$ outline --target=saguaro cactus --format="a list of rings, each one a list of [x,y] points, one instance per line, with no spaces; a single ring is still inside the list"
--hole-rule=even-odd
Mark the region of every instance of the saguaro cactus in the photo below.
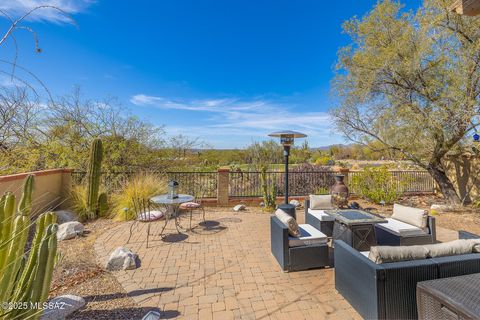
[[[50,287],[57,247],[57,240],[56,233],[58,228],[55,223],[56,219],[55,214],[51,212],[40,215],[36,224],[36,230],[27,258],[26,245],[31,221],[29,216],[31,205],[34,177],[28,177],[25,181],[23,194],[15,215],[15,196],[11,193],[7,193],[0,198],[0,301],[7,302],[26,303],[27,309],[19,308],[12,309],[6,308],[0,308],[0,318],[17,319],[38,319],[41,314],[41,309],[35,309],[35,302],[39,306],[46,301]]]
[[[90,159],[88,171],[87,176],[87,206],[92,218],[97,217],[98,211],[98,203],[100,184],[101,174],[101,170],[103,155],[103,150],[102,143],[101,139],[97,138],[92,142],[91,148]]]

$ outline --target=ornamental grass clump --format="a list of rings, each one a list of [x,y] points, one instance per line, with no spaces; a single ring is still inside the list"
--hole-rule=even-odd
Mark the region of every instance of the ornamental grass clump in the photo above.
[[[113,195],[113,208],[112,213],[117,220],[131,220],[135,218],[133,199],[148,199],[153,196],[166,193],[167,189],[167,179],[165,176],[151,173],[141,173],[136,175],[132,178],[122,183],[117,193]],[[128,208],[128,210],[124,209]]]

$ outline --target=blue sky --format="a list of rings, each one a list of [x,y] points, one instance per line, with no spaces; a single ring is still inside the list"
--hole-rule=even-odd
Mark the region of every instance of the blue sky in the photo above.
[[[327,112],[332,105],[330,83],[338,49],[348,43],[348,37],[341,33],[341,22],[355,15],[362,16],[375,4],[377,0],[354,0],[332,1],[310,0],[187,0],[137,1],[89,0],[1,0],[0,8],[17,17],[34,4],[54,4],[72,14],[78,26],[74,26],[55,11],[41,10],[27,22],[39,35],[42,54],[34,54],[31,36],[26,32],[16,33],[19,44],[19,65],[26,67],[38,76],[56,97],[70,93],[75,86],[80,86],[85,97],[101,99],[113,95],[134,114],[156,125],[164,125],[168,135],[180,134],[200,138],[211,146],[221,148],[243,147],[254,141],[264,140],[269,132],[284,129],[291,129],[308,133],[310,146],[321,146],[344,142],[343,138],[335,133]],[[0,47],[0,57],[12,59],[12,44]],[[0,30],[7,30],[7,19],[0,19]],[[411,0],[409,5],[414,6],[421,2]]]

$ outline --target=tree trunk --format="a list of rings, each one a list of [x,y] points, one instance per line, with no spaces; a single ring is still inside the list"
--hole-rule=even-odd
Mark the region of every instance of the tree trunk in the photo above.
[[[427,170],[432,176],[438,185],[446,201],[451,205],[457,206],[462,204],[460,198],[457,193],[453,184],[442,168],[436,165],[430,165]]]

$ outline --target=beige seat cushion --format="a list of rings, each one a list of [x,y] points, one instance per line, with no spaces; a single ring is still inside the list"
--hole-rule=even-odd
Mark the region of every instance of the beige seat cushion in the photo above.
[[[310,200],[310,209],[318,210],[333,209],[332,200],[332,199],[331,195],[311,195],[309,196]]]
[[[300,232],[299,227],[295,219],[284,211],[278,208],[275,212],[275,216],[285,225],[288,227],[289,235],[295,237],[296,237],[300,236]]]
[[[316,218],[321,221],[333,221],[336,219],[325,212],[324,210],[308,208],[308,213],[315,217]]]
[[[368,258],[377,264],[413,260],[426,259],[428,255],[428,250],[423,246],[413,245],[415,246],[375,246],[371,247]]]
[[[421,228],[392,218],[387,218],[388,223],[383,223],[376,225],[390,230],[398,234],[398,235],[406,237],[411,236],[416,236],[427,235],[429,230],[426,228],[422,230]]]
[[[456,240],[448,242],[428,245],[423,245],[428,251],[428,257],[433,258],[438,257],[458,255],[467,254],[472,253],[474,245],[474,243],[469,240]]]
[[[300,224],[299,227],[300,233],[300,237],[289,237],[289,247],[307,246],[310,245],[327,244],[327,236],[320,231],[314,227],[308,224]]]
[[[417,227],[423,229],[427,227],[428,213],[426,210],[410,207],[405,206],[397,204],[394,204],[393,213],[391,217],[392,218],[406,223]]]

